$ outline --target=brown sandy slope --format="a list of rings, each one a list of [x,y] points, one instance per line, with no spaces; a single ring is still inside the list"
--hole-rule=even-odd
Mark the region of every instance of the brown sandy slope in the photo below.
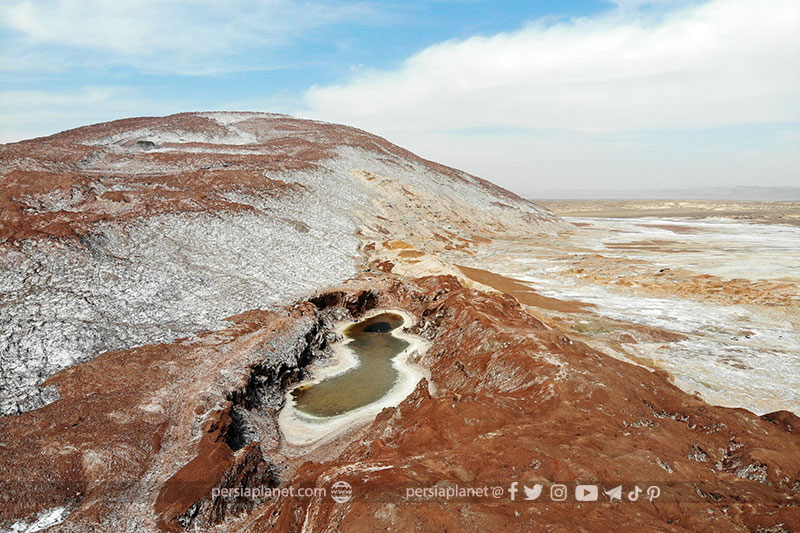
[[[540,295],[524,283],[489,271],[476,268],[458,265],[458,269],[466,276],[472,280],[514,297],[522,304],[549,310],[563,312],[581,312],[592,305],[578,302],[560,300]]]

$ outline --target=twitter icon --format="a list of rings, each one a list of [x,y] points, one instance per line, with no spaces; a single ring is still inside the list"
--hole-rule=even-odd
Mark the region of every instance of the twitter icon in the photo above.
[[[525,496],[525,500],[535,500],[541,495],[542,489],[542,484],[535,484],[532,488],[527,486],[523,485]]]

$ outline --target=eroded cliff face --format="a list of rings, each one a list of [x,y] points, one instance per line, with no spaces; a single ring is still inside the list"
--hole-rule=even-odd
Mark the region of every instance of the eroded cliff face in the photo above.
[[[215,113],[120,121],[2,147],[2,242],[3,406],[7,413],[0,438],[0,527],[58,524],[59,531],[408,531],[655,530],[678,531],[779,531],[800,529],[797,506],[800,481],[800,420],[788,411],[758,416],[745,410],[715,407],[671,385],[668,374],[620,361],[588,345],[564,326],[559,314],[588,313],[592,306],[543,296],[524,284],[465,264],[494,240],[520,238],[534,246],[540,233],[556,233],[568,227],[553,215],[482,180],[423,160],[377,137],[349,128],[270,115]],[[306,450],[286,445],[277,422],[286,389],[331,355],[335,324],[379,308],[404,310],[418,319],[411,331],[431,344],[410,359],[430,373],[403,402]],[[531,485],[552,482],[601,484],[662,483],[665,494],[653,503],[532,503],[508,497],[408,503],[405,487],[489,485],[508,489],[513,482]],[[345,480],[354,488],[351,500],[337,504],[328,495],[311,497],[219,496],[223,489],[330,487]],[[675,333],[617,323],[622,334],[671,343]]]

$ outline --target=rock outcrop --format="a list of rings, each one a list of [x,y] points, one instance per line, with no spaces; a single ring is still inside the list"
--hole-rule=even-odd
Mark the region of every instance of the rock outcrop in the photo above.
[[[464,239],[484,226],[552,230],[559,223],[554,215],[484,180],[422,159],[374,135],[348,127],[255,113],[209,113],[123,120],[76,129],[45,138],[5,145],[0,150],[0,337],[0,414],[16,414],[54,400],[55,391],[37,386],[54,373],[106,351],[162,342],[223,327],[221,319],[247,310],[280,306],[356,275],[363,264],[358,234],[374,231],[363,220],[379,216],[399,234],[437,230]],[[394,209],[393,201],[413,203],[410,209]]]

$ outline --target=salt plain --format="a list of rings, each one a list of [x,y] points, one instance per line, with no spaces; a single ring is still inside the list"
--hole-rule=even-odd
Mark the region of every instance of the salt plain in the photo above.
[[[577,315],[569,321],[594,346],[635,363],[668,371],[679,388],[697,394],[712,404],[746,408],[760,414],[783,409],[800,412],[800,227],[747,223],[723,219],[701,220],[647,218],[571,218],[569,222],[578,223],[574,233],[543,247],[504,243],[502,252],[496,248],[476,261],[481,267],[527,283],[541,295],[591,304],[590,315],[620,322],[646,326],[682,334],[685,339],[671,342],[606,343],[600,335],[584,332],[579,326],[588,322]],[[742,301],[741,297],[726,300],[725,283],[750,284],[756,287],[779,287],[785,301],[780,304]],[[641,278],[670,269],[682,272],[673,284],[660,283],[657,291]],[[687,292],[681,284],[699,284],[709,278],[722,280],[723,290],[712,286],[707,293]]]

